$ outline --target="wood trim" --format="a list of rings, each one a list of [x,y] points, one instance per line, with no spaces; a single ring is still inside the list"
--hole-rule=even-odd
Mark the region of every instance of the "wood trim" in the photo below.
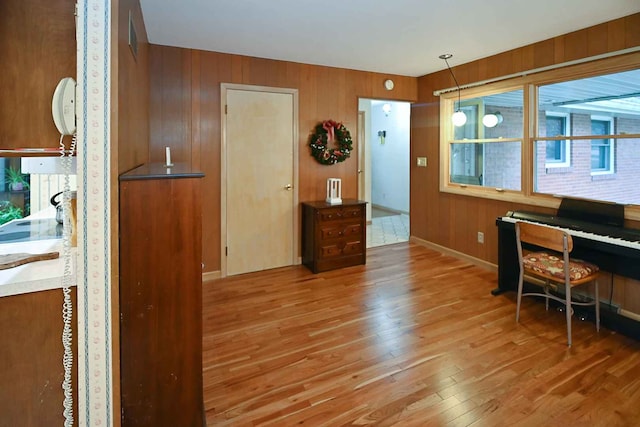
[[[219,271],[212,271],[210,272],[206,272],[202,274],[202,281],[205,282],[210,281],[214,281],[219,279],[222,278],[221,272]]]
[[[458,251],[451,249],[441,245],[418,238],[414,236],[410,236],[409,242],[417,244],[437,251],[444,254],[452,256],[461,260],[467,261],[472,264],[486,269],[494,272],[498,272],[498,266],[494,264]]]
[[[227,144],[226,107],[228,86],[224,83],[220,83],[220,130],[221,134],[220,139],[220,271],[221,277],[226,277],[227,267],[227,210],[226,206],[227,192],[227,184],[226,180],[227,172],[227,164],[226,160]]]

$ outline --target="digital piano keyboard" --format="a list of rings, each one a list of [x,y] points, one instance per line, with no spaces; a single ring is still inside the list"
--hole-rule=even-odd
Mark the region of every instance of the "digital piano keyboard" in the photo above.
[[[503,222],[514,223],[518,221],[543,224],[555,227],[564,231],[574,237],[583,239],[596,241],[608,244],[640,250],[640,230],[625,228],[619,228],[580,221],[573,220],[573,221],[557,217],[525,212],[509,212],[507,215],[501,218]]]
[[[498,287],[491,292],[495,295],[508,291],[516,291],[519,272],[515,234],[515,223],[519,221],[543,224],[561,229],[572,236],[574,244],[572,256],[595,263],[605,272],[640,280],[640,230],[624,227],[624,207],[620,205],[566,198],[561,201],[560,207],[555,215],[548,215],[532,212],[521,211],[509,212],[505,215],[496,219],[498,230]],[[640,329],[638,324],[630,326],[628,319],[615,319],[616,323],[626,323],[625,329],[631,328],[630,336],[640,337]],[[621,330],[616,326],[610,323],[609,328]]]

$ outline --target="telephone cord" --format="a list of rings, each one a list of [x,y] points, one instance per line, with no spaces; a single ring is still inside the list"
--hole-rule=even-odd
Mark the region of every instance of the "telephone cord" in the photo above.
[[[64,392],[63,411],[65,427],[72,427],[74,423],[73,412],[72,377],[73,362],[72,341],[72,327],[73,309],[71,295],[71,288],[73,284],[71,244],[71,227],[76,227],[76,224],[72,224],[69,214],[71,210],[70,185],[70,175],[73,157],[76,149],[77,137],[74,132],[68,153],[63,140],[65,135],[60,136],[60,154],[64,172],[63,203],[63,256],[64,266],[62,282],[63,298],[62,314],[63,322],[62,342],[64,351],[63,357],[64,377],[62,388]]]

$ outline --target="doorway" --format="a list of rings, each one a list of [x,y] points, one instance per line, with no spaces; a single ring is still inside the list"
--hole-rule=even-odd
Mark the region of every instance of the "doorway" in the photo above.
[[[222,276],[241,274],[296,264],[298,249],[298,222],[296,212],[298,201],[297,185],[298,171],[297,128],[297,90],[240,85],[223,84],[221,89],[223,131],[222,136],[221,178],[222,186],[221,199]]]
[[[367,209],[367,247],[372,247],[409,241],[409,216],[410,116],[410,103],[406,102],[369,99],[359,99],[359,149],[358,168],[359,178],[358,197],[368,202]]]

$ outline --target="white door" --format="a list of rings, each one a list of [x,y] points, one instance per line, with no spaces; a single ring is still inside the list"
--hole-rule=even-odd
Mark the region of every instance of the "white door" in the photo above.
[[[297,151],[295,142],[297,137],[297,91],[291,90],[223,85],[223,98],[226,102],[222,152],[223,174],[223,225],[223,274],[232,275],[296,264],[297,243],[297,188]],[[226,252],[226,264],[224,258]]]

